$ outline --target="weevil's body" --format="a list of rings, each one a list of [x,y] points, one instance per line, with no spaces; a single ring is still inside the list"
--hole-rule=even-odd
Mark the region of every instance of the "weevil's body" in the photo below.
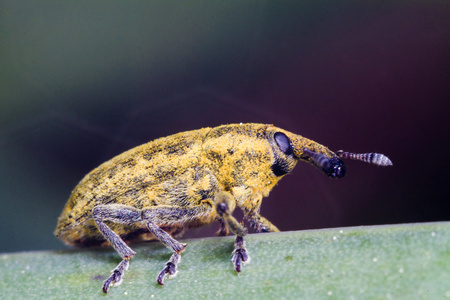
[[[275,226],[259,214],[262,198],[266,196],[282,177],[293,169],[299,159],[314,165],[331,177],[342,177],[345,173],[345,166],[336,154],[320,144],[271,125],[259,124],[234,124],[180,133],[153,141],[125,152],[104,163],[84,177],[74,190],[58,221],[55,234],[67,244],[81,246],[101,244],[107,241],[116,249],[123,259],[104,284],[103,290],[107,292],[110,285],[119,283],[131,257],[135,254],[123,241],[158,239],[175,252],[158,277],[158,282],[162,285],[165,276],[174,274],[182,252],[186,245],[178,242],[171,236],[181,232],[186,228],[200,226],[219,220],[222,226],[220,233],[227,234],[229,229],[237,235],[233,260],[236,270],[240,271],[241,265],[248,260],[243,239],[247,231],[231,214],[236,205],[244,212],[244,216],[257,231],[279,231]],[[311,158],[311,153],[319,154],[321,163],[317,158]]]
[[[210,223],[218,218],[214,208],[214,197],[220,191],[230,191],[235,198],[237,205],[247,213],[258,212],[262,200],[283,176],[294,168],[297,160],[293,157],[288,161],[284,170],[275,163],[276,157],[284,155],[270,143],[270,136],[277,132],[282,132],[293,139],[295,135],[270,125],[256,124],[236,124],[185,132],[158,139],[125,152],[104,163],[84,177],[74,190],[59,219],[56,231],[57,236],[70,245],[87,246],[103,243],[105,239],[97,228],[91,214],[93,207],[102,204],[120,204],[134,207],[138,209],[153,207],[165,207],[172,210],[181,209],[175,218],[172,214],[161,215],[156,224],[171,233],[178,232],[186,227],[195,227]],[[143,224],[127,225],[114,223],[109,226],[125,240],[133,241],[154,239]],[[315,151],[331,157],[332,152],[310,140],[297,136],[305,147],[309,145]],[[182,211],[186,208],[193,208],[196,212],[185,216]],[[272,165],[279,169],[274,171]]]

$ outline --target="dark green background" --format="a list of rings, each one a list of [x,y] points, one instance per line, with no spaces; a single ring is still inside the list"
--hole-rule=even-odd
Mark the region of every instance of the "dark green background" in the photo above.
[[[292,175],[287,176],[263,203],[262,214],[283,230],[443,220],[450,220],[447,180],[450,163],[448,152],[450,81],[450,9],[448,1],[160,1],[103,1],[10,1],[0,1],[0,252],[62,248],[63,244],[53,236],[56,220],[72,189],[85,174],[98,165],[125,150],[159,137],[197,128],[237,122],[270,123],[320,142],[335,150],[385,153],[394,161],[394,168],[383,168],[347,160],[348,176],[340,180],[332,180],[308,165],[299,164]],[[213,225],[210,229],[193,231],[190,236],[211,235],[217,228]]]

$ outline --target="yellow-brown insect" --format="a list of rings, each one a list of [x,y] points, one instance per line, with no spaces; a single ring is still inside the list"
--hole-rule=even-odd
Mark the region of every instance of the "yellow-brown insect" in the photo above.
[[[180,133],[153,141],[125,152],[104,163],[85,176],[73,191],[58,221],[55,234],[67,244],[79,246],[110,244],[123,259],[103,284],[103,290],[106,294],[110,286],[120,284],[130,259],[135,253],[125,242],[153,240],[157,239],[174,252],[157,277],[158,284],[163,284],[166,276],[175,275],[180,258],[186,246],[173,238],[187,228],[201,226],[216,221],[221,223],[220,235],[227,235],[229,230],[237,236],[232,257],[232,261],[237,272],[241,271],[242,265],[249,261],[243,237],[247,234],[247,229],[231,215],[237,205],[244,213],[245,218],[257,232],[275,232],[279,229],[258,213],[262,200],[284,175],[292,171],[298,160],[313,164],[331,177],[341,178],[345,175],[345,166],[338,156],[327,148],[313,141],[271,125],[259,124],[232,124]]]

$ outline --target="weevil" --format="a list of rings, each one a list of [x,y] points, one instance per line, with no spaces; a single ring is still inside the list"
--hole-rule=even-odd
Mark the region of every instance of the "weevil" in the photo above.
[[[233,124],[184,132],[155,140],[127,151],[102,164],[84,177],[74,189],[58,220],[55,235],[69,245],[78,246],[111,245],[123,259],[102,285],[106,294],[111,286],[120,284],[131,259],[136,253],[127,245],[131,242],[158,240],[172,251],[171,257],[157,276],[157,282],[163,286],[166,277],[174,276],[186,245],[173,238],[188,228],[201,226],[217,221],[220,225],[219,235],[226,235],[231,231],[236,237],[232,254],[232,262],[235,270],[240,273],[244,264],[249,262],[250,258],[245,245],[244,237],[248,229],[231,214],[237,206],[243,211],[244,218],[256,232],[276,232],[280,230],[259,213],[262,201],[283,176],[291,172],[299,160],[314,165],[331,178],[342,178],[346,172],[346,167],[338,155],[321,144],[272,125],[251,124]]]

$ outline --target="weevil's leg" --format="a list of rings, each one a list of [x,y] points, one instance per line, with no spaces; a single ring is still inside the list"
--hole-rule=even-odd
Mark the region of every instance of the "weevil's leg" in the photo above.
[[[164,280],[166,276],[172,277],[176,276],[177,272],[177,268],[180,261],[181,261],[181,257],[180,253],[176,252],[172,254],[172,255],[168,262],[167,261],[166,265],[157,276],[157,280],[158,284],[163,285],[164,285]]]
[[[159,227],[157,224],[185,224],[192,220],[192,216],[196,216],[204,214],[211,214],[211,204],[204,203],[204,204],[195,207],[185,208],[166,206],[153,207],[142,211],[142,218],[148,229],[153,235],[167,247],[173,251],[173,253],[171,257],[157,277],[157,281],[160,285],[164,285],[165,276],[175,276],[177,272],[177,267],[181,259],[180,253],[182,253],[187,245],[179,242],[168,233]]]
[[[157,277],[157,281],[159,285],[164,285],[164,280],[166,275],[171,276],[176,276],[177,272],[177,266],[181,259],[180,253],[183,252],[187,244],[181,243],[176,240],[172,237],[166,232],[156,225],[151,221],[148,215],[149,213],[146,214],[146,210],[143,213],[144,222],[151,233],[167,247],[171,249],[174,252],[171,257]]]
[[[251,227],[255,229],[255,231],[259,233],[264,232],[279,232],[280,230],[268,220],[256,212],[246,213],[246,218],[250,223]]]
[[[123,259],[119,265],[113,270],[112,270],[111,274],[104,283],[102,289],[104,293],[108,293],[108,291],[111,285],[115,285],[116,286],[121,284],[123,279],[123,275],[126,270],[128,270],[129,264],[129,259]]]
[[[232,262],[236,271],[239,273],[243,265],[250,262],[250,258],[245,247],[245,242],[243,238],[247,233],[247,229],[232,216],[232,211],[235,206],[235,200],[232,195],[228,192],[223,191],[218,193],[215,199],[215,204],[216,210],[219,216],[222,217],[229,230],[235,234],[236,234],[236,239],[234,245],[234,250],[232,253]]]
[[[216,234],[219,236],[227,236],[229,233],[228,227],[227,227],[225,222],[221,217],[220,219],[218,219],[219,224],[220,222],[220,228],[218,232]]]
[[[230,231],[238,236],[245,236],[247,233],[247,229],[235,219],[232,215],[235,205],[235,200],[233,196],[229,192],[221,191],[216,195],[215,202],[215,206],[217,213],[223,220],[226,225]]]
[[[121,238],[103,222],[108,220],[112,222],[124,224],[133,224],[142,220],[140,211],[132,207],[123,205],[113,204],[109,205],[97,205],[92,211],[92,215],[99,230],[106,239],[119,254],[122,258],[122,260],[116,268],[112,270],[111,274],[103,284],[103,292],[107,293],[111,285],[119,285],[122,281],[124,272],[128,269],[129,264],[129,260],[135,253]]]
[[[237,236],[234,245],[234,250],[232,253],[232,262],[235,268],[235,269],[238,273],[241,272],[241,269],[243,265],[250,262],[250,257],[247,252],[245,245],[245,242],[242,236]]]

